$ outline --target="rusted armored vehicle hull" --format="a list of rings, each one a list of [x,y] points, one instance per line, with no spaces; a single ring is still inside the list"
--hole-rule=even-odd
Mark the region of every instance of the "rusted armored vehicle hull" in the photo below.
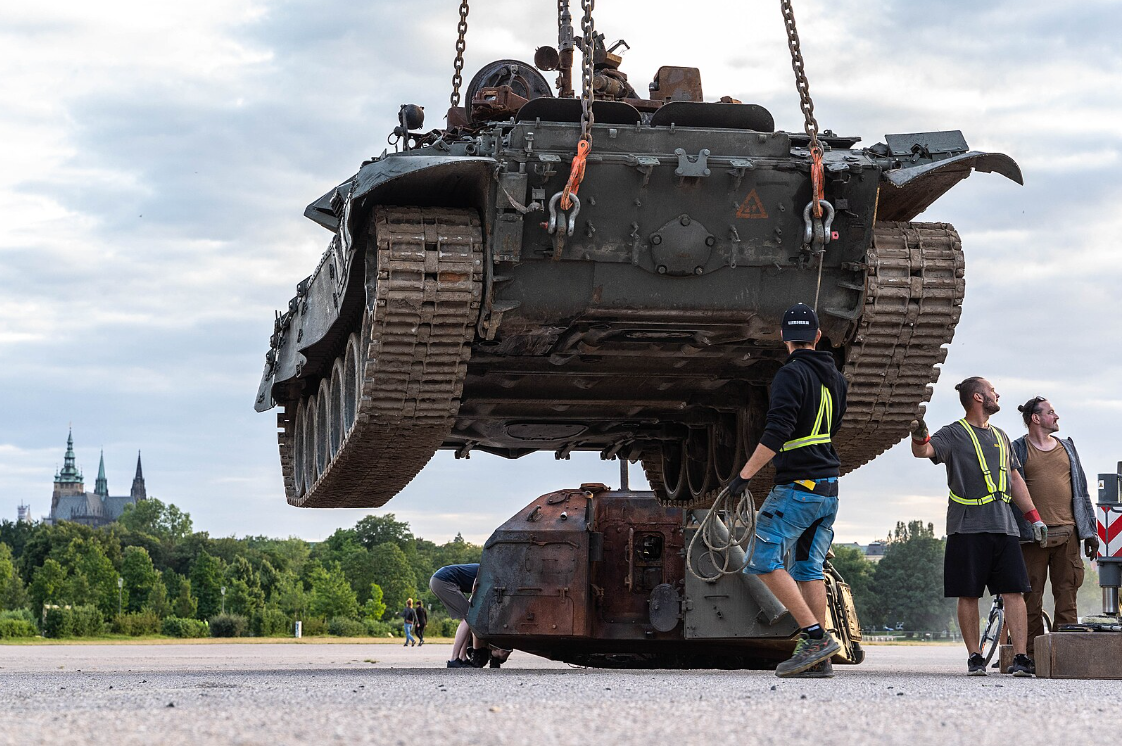
[[[582,489],[562,490],[541,496],[496,530],[485,545],[476,589],[467,618],[474,632],[493,644],[575,664],[602,667],[653,668],[771,668],[790,655],[799,627],[759,580],[736,572],[709,583],[687,568],[687,548],[697,527],[695,511],[664,508],[650,492],[607,491],[602,485],[584,485]],[[827,564],[828,630],[842,644],[835,663],[859,663],[863,658],[860,627],[848,587]],[[696,571],[705,557],[689,555]]]
[[[669,103],[649,116],[624,103],[596,103],[595,145],[579,195],[579,208],[563,213],[556,207],[580,131],[572,101],[536,98],[509,121],[488,123],[467,136],[384,156],[308,207],[307,215],[335,234],[321,262],[278,319],[257,403],[261,411],[279,403],[280,450],[288,501],[295,505],[377,507],[401,490],[440,447],[465,457],[475,450],[513,458],[544,449],[564,458],[576,450],[642,462],[652,487],[666,505],[703,505],[746,458],[762,429],[768,384],[785,357],[777,326],[783,310],[795,301],[817,302],[825,340],[852,385],[844,429],[835,441],[845,472],[857,468],[899,441],[926,401],[959,317],[964,288],[964,260],[958,235],[949,224],[908,222],[971,169],[996,170],[1019,182],[1019,170],[1007,156],[969,151],[958,132],[889,136],[886,144],[856,150],[855,139],[825,137],[825,197],[834,207],[833,238],[816,258],[806,252],[804,211],[811,193],[806,136],[773,131],[765,111],[741,104]]]

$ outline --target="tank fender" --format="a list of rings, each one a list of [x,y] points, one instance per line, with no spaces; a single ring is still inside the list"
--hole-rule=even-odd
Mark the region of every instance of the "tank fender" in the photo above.
[[[900,187],[933,171],[953,165],[969,165],[973,170],[989,173],[996,172],[1023,186],[1023,177],[1019,166],[1010,156],[1000,153],[990,153],[979,151],[970,151],[946,159],[911,168],[904,167],[888,171],[885,175],[888,181],[895,186]]]
[[[440,181],[459,176],[485,180],[499,163],[493,158],[480,156],[424,155],[398,155],[383,158],[367,163],[352,177],[308,205],[304,215],[331,232],[339,231],[339,218],[331,206],[336,195],[353,200],[360,199],[379,191],[381,187],[413,174],[422,178],[409,180],[425,184],[430,190]],[[399,192],[395,183],[394,202],[398,204],[410,204],[407,197]]]
[[[1007,154],[977,151],[969,151],[920,165],[907,165],[885,171],[883,184],[878,200],[877,221],[909,221],[913,219],[974,170],[989,173],[996,172],[1023,186],[1023,178],[1018,164]]]

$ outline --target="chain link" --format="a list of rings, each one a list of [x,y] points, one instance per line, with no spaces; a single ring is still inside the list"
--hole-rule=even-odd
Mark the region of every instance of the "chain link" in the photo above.
[[[455,46],[456,54],[454,65],[454,74],[452,80],[452,90],[450,101],[452,107],[458,107],[461,99],[460,89],[462,82],[462,72],[464,64],[463,55],[466,49],[466,34],[468,26],[467,21],[469,10],[468,0],[461,0],[459,11],[458,38]]]
[[[791,0],[780,0],[788,42],[792,58],[792,66],[795,76],[797,89],[800,99],[800,104],[805,120],[805,131],[810,139],[812,149],[820,149],[818,138],[818,125],[814,116],[814,107],[810,94],[794,15]]]
[[[594,123],[593,104],[594,99],[593,88],[593,61],[595,46],[595,33],[592,15],[595,0],[581,0],[583,14],[581,23],[582,33],[582,96],[581,139],[591,143],[592,139],[591,129]]]

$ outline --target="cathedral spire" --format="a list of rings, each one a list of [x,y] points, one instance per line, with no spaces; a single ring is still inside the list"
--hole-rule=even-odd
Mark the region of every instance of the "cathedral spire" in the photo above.
[[[140,451],[138,451],[138,455],[136,473],[132,485],[130,496],[134,502],[147,499],[146,490],[142,469]]]
[[[95,493],[103,499],[105,499],[109,496],[105,472],[104,455],[102,450],[100,458],[99,469],[98,476],[95,483]]]
[[[70,484],[81,483],[83,479],[82,475],[75,465],[75,454],[73,448],[72,430],[68,431],[67,448],[64,458],[64,466],[56,475],[55,481],[58,483]]]

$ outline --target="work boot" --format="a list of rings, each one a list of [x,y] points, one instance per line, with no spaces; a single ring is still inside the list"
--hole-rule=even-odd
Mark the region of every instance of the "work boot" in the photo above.
[[[1023,654],[1016,654],[1013,663],[1006,672],[1011,674],[1015,677],[1031,677],[1035,675],[1035,665],[1034,661]]]
[[[834,673],[831,660],[828,658],[797,674],[793,674],[788,678],[805,678],[809,679],[816,678],[834,678]]]
[[[986,662],[983,656],[979,653],[974,653],[969,656],[968,661],[968,675],[973,676],[983,676],[987,675],[986,668]]]
[[[788,677],[806,670],[830,657],[840,649],[840,645],[830,634],[826,634],[820,639],[814,639],[805,633],[801,634],[791,658],[780,663],[776,669],[776,675],[780,677]]]
[[[472,664],[468,662],[462,660],[455,658],[446,662],[447,668],[473,668]]]

